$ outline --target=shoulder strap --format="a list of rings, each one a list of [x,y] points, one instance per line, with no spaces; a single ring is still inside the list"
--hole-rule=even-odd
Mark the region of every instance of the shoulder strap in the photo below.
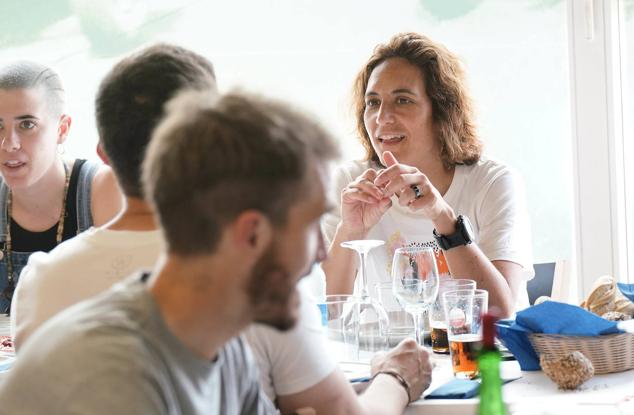
[[[78,180],[77,195],[76,204],[77,202],[77,229],[78,233],[82,232],[92,226],[93,222],[91,206],[91,199],[92,183],[95,175],[101,164],[89,161],[85,161],[81,167]]]
[[[5,230],[6,230],[7,212],[7,204],[9,189],[4,180],[0,177],[0,242],[5,242],[7,236]]]

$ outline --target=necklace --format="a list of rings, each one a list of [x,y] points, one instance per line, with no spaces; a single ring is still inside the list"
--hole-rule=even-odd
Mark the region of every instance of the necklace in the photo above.
[[[8,299],[10,303],[15,287],[15,279],[13,273],[12,242],[11,233],[12,203],[12,191],[9,191],[7,202],[7,215],[5,225],[5,235],[6,233],[5,250],[4,255],[7,256],[7,285],[3,293],[4,297]],[[70,179],[70,175],[66,163],[63,161],[65,176],[65,180],[63,196],[63,201],[59,220],[57,225],[56,238],[56,245],[60,244],[63,238],[64,224],[66,213],[66,202]]]

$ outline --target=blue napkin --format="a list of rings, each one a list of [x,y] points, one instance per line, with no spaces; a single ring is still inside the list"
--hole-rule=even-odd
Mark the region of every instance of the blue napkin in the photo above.
[[[617,283],[618,288],[620,289],[621,293],[631,301],[634,302],[634,284]]]
[[[437,388],[425,397],[425,399],[466,399],[471,398],[477,395],[479,391],[480,383],[474,380],[454,379]]]
[[[499,337],[506,347],[511,351],[518,361],[522,370],[526,371],[535,370],[540,370],[539,359],[530,342],[527,335],[531,333],[560,334],[582,336],[595,336],[607,334],[622,333],[617,327],[617,323],[606,320],[577,306],[551,301],[547,301],[541,304],[530,307],[517,313],[515,320],[500,320],[497,324]]]

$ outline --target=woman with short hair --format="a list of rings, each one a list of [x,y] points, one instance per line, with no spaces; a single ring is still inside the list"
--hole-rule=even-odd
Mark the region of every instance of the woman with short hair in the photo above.
[[[21,61],[0,68],[0,305],[0,312],[9,312],[11,300],[20,272],[27,262],[29,255],[36,251],[49,251],[61,242],[92,226],[103,224],[115,215],[121,202],[116,180],[108,167],[81,159],[65,160],[59,151],[66,139],[71,126],[71,117],[64,112],[65,99],[63,86],[58,75],[52,69],[34,62]]]

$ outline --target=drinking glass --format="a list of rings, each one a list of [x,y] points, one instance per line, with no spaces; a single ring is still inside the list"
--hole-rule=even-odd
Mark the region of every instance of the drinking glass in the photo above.
[[[388,347],[394,347],[403,339],[414,336],[414,322],[412,316],[407,312],[403,308],[397,300],[394,295],[391,281],[377,283],[375,287],[380,302],[386,311],[389,319],[388,334]]]
[[[349,362],[358,360],[359,352],[357,338],[357,325],[359,321],[358,314],[358,303],[352,295],[326,295],[323,301],[317,303],[321,316],[321,321],[326,333],[331,354],[335,356],[338,362]]]
[[[447,291],[443,293],[443,300],[453,372],[455,377],[465,379],[472,379],[478,375],[477,354],[481,346],[482,336],[482,314],[486,313],[488,308],[488,291],[480,289],[473,290],[461,290]]]
[[[392,281],[392,288],[395,296],[403,308],[413,316],[416,341],[422,346],[424,341],[421,335],[421,317],[430,307],[434,302],[437,296],[439,285],[439,277],[434,253],[432,249],[427,247],[406,247],[397,249],[394,254],[391,273]]]
[[[476,289],[476,281],[468,279],[456,279],[450,278],[440,278],[439,290],[437,298],[432,306],[429,314],[430,318],[432,352],[439,354],[449,354],[449,346],[447,334],[447,328],[442,295],[444,292],[456,290],[469,290]]]
[[[389,319],[387,313],[380,303],[369,295],[367,285],[367,256],[371,249],[383,245],[385,241],[377,240],[354,240],[341,243],[342,247],[354,250],[359,254],[359,272],[357,275],[361,277],[359,289],[360,293],[354,296],[358,305],[358,320],[356,336],[356,340],[360,349],[371,351],[377,351],[387,349]]]

